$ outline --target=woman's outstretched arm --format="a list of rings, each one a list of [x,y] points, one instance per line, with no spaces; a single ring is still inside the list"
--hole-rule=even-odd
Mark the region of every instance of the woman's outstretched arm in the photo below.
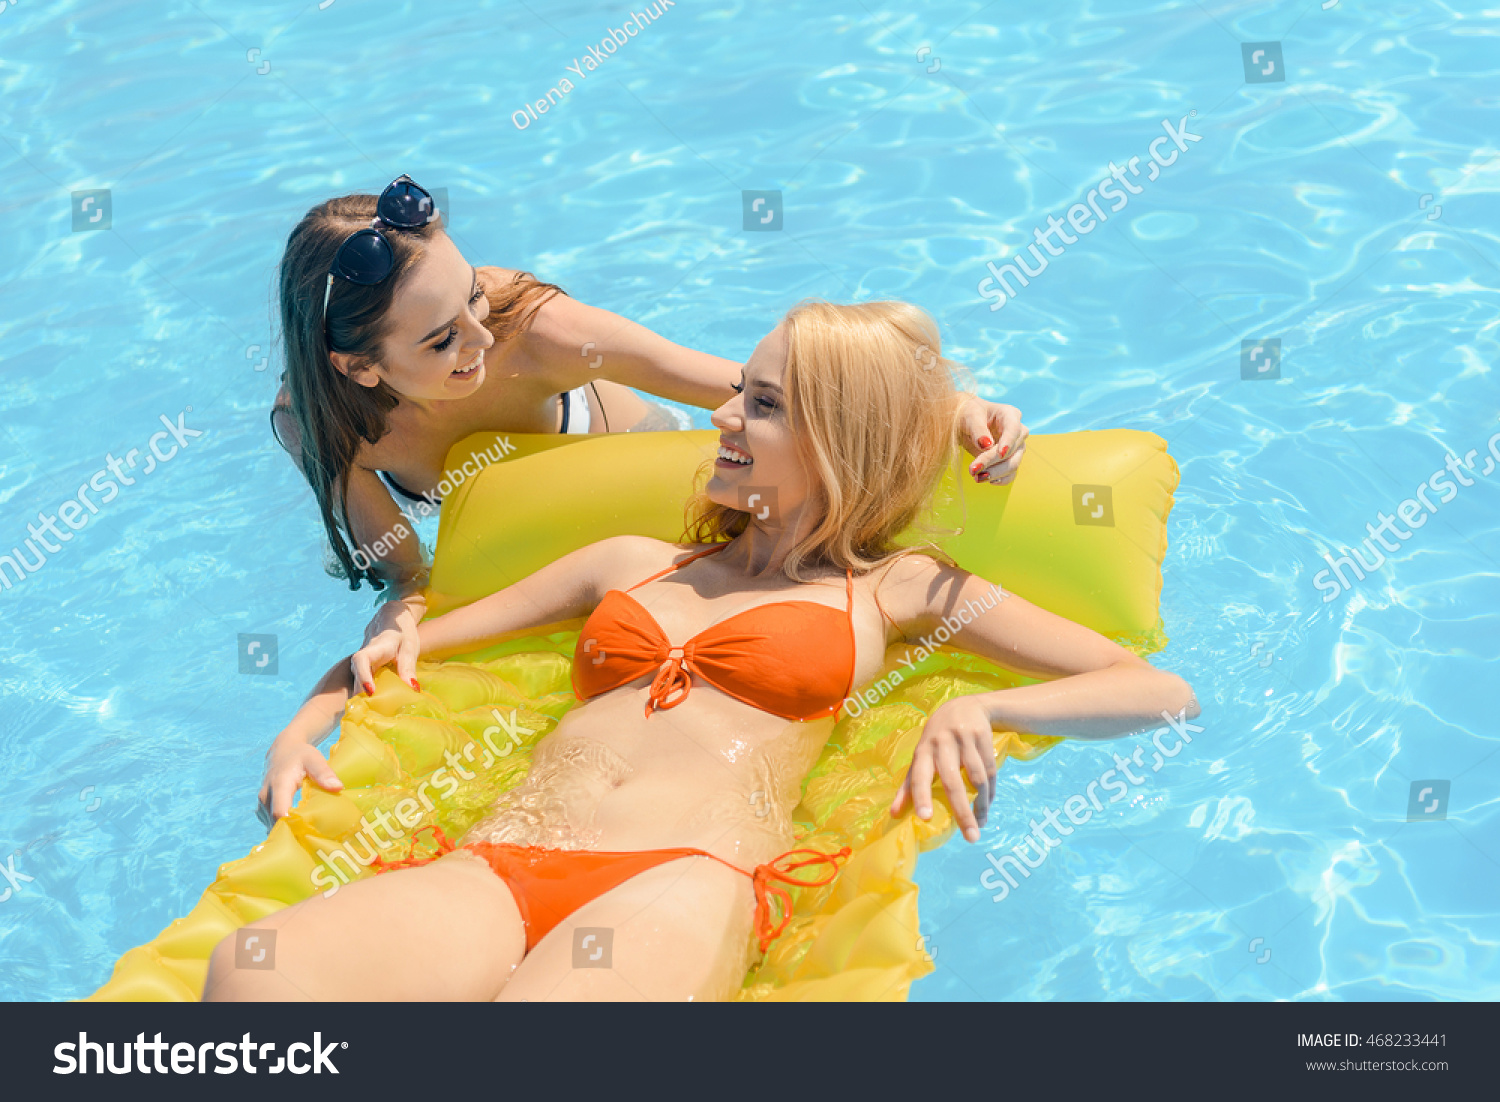
[[[580,549],[493,594],[447,614],[422,623],[417,630],[421,654],[433,658],[475,649],[486,641],[508,633],[583,615],[597,605],[603,574],[642,541],[637,537],[618,537]],[[394,627],[367,638],[365,645],[330,668],[267,753],[267,771],[259,794],[263,819],[285,816],[304,777],[309,777],[326,789],[338,791],[342,786],[316,745],[336,726],[357,686],[373,694],[374,672],[386,664],[408,660],[407,634]],[[414,668],[416,653],[409,654]]]
[[[421,655],[435,659],[473,650],[491,640],[521,630],[585,615],[596,605],[602,592],[601,581],[624,553],[645,541],[640,537],[616,537],[592,544],[566,555],[498,591],[465,606],[421,623],[417,630]],[[350,658],[354,679],[368,692],[373,690],[373,672],[397,659],[403,639],[402,633],[394,629],[375,636]]]
[[[998,727],[1039,734],[1088,739],[1113,738],[1165,725],[1167,716],[1193,718],[1200,712],[1192,690],[1181,677],[1155,667],[1096,632],[1051,613],[972,574],[915,557],[893,568],[881,593],[886,607],[898,609],[897,616],[909,638],[928,635],[946,622],[954,630],[951,644],[1043,681],[1038,684],[963,696],[941,706],[929,717],[906,778],[891,809],[898,815],[909,802],[923,819],[931,817],[933,778],[941,779],[966,840],[977,841],[994,787],[995,766],[991,730]],[[978,793],[972,808],[965,797],[961,774],[966,774]]]
[[[525,336],[535,356],[558,367],[567,388],[603,379],[681,403],[713,410],[729,399],[741,378],[743,364],[678,345],[644,326],[613,313],[564,296],[554,297],[543,305]],[[972,457],[971,474],[987,483],[1005,485],[1014,479],[1028,436],[1018,408],[963,393],[960,438]]]

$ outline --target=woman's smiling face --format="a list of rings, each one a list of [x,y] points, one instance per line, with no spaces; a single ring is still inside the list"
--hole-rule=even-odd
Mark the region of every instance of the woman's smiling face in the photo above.
[[[745,365],[739,392],[712,414],[712,424],[721,431],[719,454],[705,492],[712,502],[751,513],[753,522],[765,528],[786,528],[809,498],[813,487],[789,423],[784,383],[787,349],[784,329],[779,325],[759,343]]]
[[[476,271],[464,258],[448,236],[440,232],[430,236],[422,257],[409,271],[393,298],[389,317],[390,329],[382,344],[382,362],[361,368],[344,353],[333,353],[334,364],[360,385],[372,387],[383,381],[402,397],[420,400],[446,400],[467,397],[477,391],[485,379],[484,355],[495,339],[482,324],[489,313],[489,302],[479,285]]]

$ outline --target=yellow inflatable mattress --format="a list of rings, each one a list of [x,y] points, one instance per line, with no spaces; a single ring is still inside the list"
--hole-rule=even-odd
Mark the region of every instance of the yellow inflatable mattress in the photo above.
[[[224,864],[194,908],[148,943],[125,952],[93,1000],[198,1000],[213,947],[232,930],[338,883],[350,861],[334,869],[326,857],[341,847],[365,863],[358,843],[364,817],[383,810],[414,832],[433,823],[455,840],[525,774],[533,747],[576,702],[568,674],[578,626],[574,623],[419,669],[420,694],[382,670],[373,696],[351,699],[328,758],[346,787],[336,796],[305,783],[299,805],[249,855]],[[793,812],[797,846],[854,850],[839,876],[826,886],[793,891],[793,922],[747,975],[737,998],[751,1000],[905,1000],[912,981],[933,969],[920,941],[914,873],[918,852],[939,845],[953,830],[942,796],[931,823],[886,814],[930,710],[955,695],[1026,683],[1026,679],[949,648],[892,647],[881,675],[828,725],[830,736]],[[949,478],[930,528],[961,566],[1148,655],[1164,645],[1158,614],[1161,563],[1177,471],[1159,436],[1114,430],[1030,438],[1021,473],[1009,488],[977,487]],[[626,532],[678,540],[694,475],[713,454],[718,433],[699,431],[581,436],[480,435],[461,442],[448,457],[448,483],[428,598],[434,615],[474,600],[589,542]],[[1032,759],[1058,740],[997,730],[996,758]],[[463,755],[471,780],[444,769],[445,752]],[[257,757],[271,732],[246,732],[246,753]]]

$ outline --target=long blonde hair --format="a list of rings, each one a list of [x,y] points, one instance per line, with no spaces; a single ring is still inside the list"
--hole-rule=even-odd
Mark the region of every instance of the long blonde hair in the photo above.
[[[834,567],[864,573],[906,553],[923,552],[948,560],[929,539],[909,538],[896,542],[927,511],[944,472],[956,453],[959,402],[954,377],[955,365],[942,357],[937,325],[925,311],[907,303],[888,301],[846,305],[814,300],[797,304],[782,321],[788,350],[783,385],[790,428],[815,487],[808,506],[820,513],[819,523],[787,554],[781,569],[793,581],[807,581],[806,569]],[[750,514],[709,500],[701,493],[689,505],[688,542],[718,542],[745,532]]]

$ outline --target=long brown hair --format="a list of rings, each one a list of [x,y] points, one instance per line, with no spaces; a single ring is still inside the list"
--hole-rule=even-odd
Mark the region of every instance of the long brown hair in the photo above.
[[[807,567],[835,567],[864,573],[902,555],[920,552],[951,562],[932,540],[908,531],[927,513],[943,475],[957,453],[959,401],[954,376],[959,366],[943,358],[937,326],[923,309],[900,301],[845,305],[813,300],[798,304],[783,319],[787,350],[784,384],[788,421],[803,462],[813,476],[814,490],[807,507],[817,511],[820,523],[787,554],[780,571],[793,581],[806,581]],[[743,534],[750,520],[747,512],[712,502],[702,494],[689,503],[687,542],[718,542]]]
[[[361,569],[351,554],[353,535],[345,502],[350,473],[362,443],[374,444],[388,432],[388,417],[400,398],[383,380],[372,388],[354,382],[336,368],[329,355],[331,347],[368,363],[377,363],[391,326],[390,308],[397,291],[424,254],[427,242],[442,229],[441,218],[412,232],[381,228],[394,253],[393,272],[379,284],[364,286],[335,278],[325,327],[322,311],[323,294],[334,254],[350,233],[369,226],[376,212],[376,195],[356,194],[332,199],[312,208],[290,234],[279,271],[280,314],[286,369],[282,378],[289,392],[290,410],[300,434],[301,467],[315,495],[333,556],[327,570],[357,590],[365,580],[378,590],[386,585],[375,564]],[[543,303],[563,290],[519,272],[513,280],[501,287],[484,286],[491,309],[485,325],[498,342],[510,339],[526,329]]]

